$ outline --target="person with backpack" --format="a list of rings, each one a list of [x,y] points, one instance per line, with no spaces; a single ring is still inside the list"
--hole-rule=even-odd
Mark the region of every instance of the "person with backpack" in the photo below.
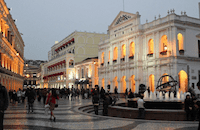
[[[0,84],[0,130],[3,130],[3,126],[4,112],[8,107],[9,102],[8,97],[7,91],[5,87],[1,85],[1,82]]]
[[[52,116],[54,119],[53,118],[54,121],[55,123],[56,118],[53,112],[53,110],[56,109],[54,108],[59,106],[56,104],[56,99],[59,100],[59,96],[57,94],[55,89],[53,87],[52,90],[48,95],[46,105],[49,104],[50,106],[50,108],[49,108],[51,112],[50,120],[52,120]]]

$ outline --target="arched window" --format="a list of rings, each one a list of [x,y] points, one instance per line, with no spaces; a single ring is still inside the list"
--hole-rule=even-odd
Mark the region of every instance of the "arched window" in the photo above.
[[[154,52],[154,44],[153,39],[150,39],[148,43],[148,54],[153,54]]]
[[[115,47],[114,49],[113,56],[113,60],[117,60],[118,56],[118,47]]]
[[[179,85],[180,89],[179,87],[179,92],[181,92],[182,90],[183,93],[187,91],[188,89],[188,77],[186,72],[182,70],[181,70],[178,75],[179,75]]]
[[[151,74],[149,77],[149,83],[150,91],[154,92],[155,88],[154,83],[155,85],[154,80],[154,75]]]
[[[180,32],[177,36],[178,42],[179,51],[180,50],[184,50],[183,36]]]
[[[118,85],[117,76],[116,76],[113,81],[114,81],[114,87],[117,87],[118,89]]]
[[[121,93],[124,93],[126,89],[126,79],[125,81],[126,77],[127,76],[123,76],[121,79]]]
[[[108,63],[110,60],[110,50],[108,53]]]
[[[129,57],[130,55],[130,57],[135,55],[135,43],[133,42],[131,42],[130,45],[129,49],[130,48],[129,52],[130,51]]]
[[[102,86],[105,90],[105,79],[103,77],[102,82]]]
[[[102,52],[101,59],[101,63],[104,63],[104,52]]]
[[[168,47],[167,40],[167,35],[163,35],[161,38],[161,47],[162,51],[167,51]]]
[[[135,75],[133,75],[130,77],[130,81],[131,85],[130,83],[130,88],[132,92],[135,92],[135,79],[134,81]]]
[[[122,48],[121,52],[122,50],[121,54],[121,58],[124,58],[126,55],[126,48],[125,44],[123,44],[121,50]]]

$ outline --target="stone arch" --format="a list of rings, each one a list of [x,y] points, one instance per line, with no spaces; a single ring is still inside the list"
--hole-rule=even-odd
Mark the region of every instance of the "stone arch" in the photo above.
[[[105,79],[103,77],[102,81],[102,85],[101,88],[102,86],[105,90]]]
[[[77,54],[85,54],[85,49],[82,47],[78,47],[76,53]]]
[[[92,37],[88,37],[87,39],[87,43],[92,44],[94,44],[94,38]]]
[[[118,47],[115,47],[113,53],[113,60],[117,60],[118,56]]]
[[[126,76],[123,76],[121,79],[121,91],[119,92],[124,93],[126,89]]]
[[[183,70],[181,70],[178,75],[179,77],[179,92],[183,91],[181,92],[184,92],[182,93],[187,92],[188,88],[188,77],[187,73]]]
[[[78,39],[77,42],[78,43],[85,43],[85,38],[82,36],[80,36],[76,39]]]
[[[124,43],[121,48],[121,58],[124,58],[126,55],[126,45]]]
[[[118,77],[116,76],[113,80],[113,84],[114,88],[117,87],[118,89],[118,80],[117,82]]]
[[[135,75],[132,75],[130,78],[130,88],[132,92],[135,92]]]
[[[155,87],[154,76],[152,73],[149,77],[149,87],[150,91],[154,92],[155,91]]]

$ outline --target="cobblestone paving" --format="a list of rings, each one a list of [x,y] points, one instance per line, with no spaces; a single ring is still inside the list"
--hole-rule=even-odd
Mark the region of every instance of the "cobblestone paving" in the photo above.
[[[91,104],[91,99],[76,99],[75,101],[71,101],[66,99],[59,100],[59,107],[54,110],[54,113],[56,117],[56,122],[49,120],[50,115],[44,115],[44,107],[42,102],[35,101],[34,106],[34,112],[27,115],[26,104],[21,103],[13,105],[11,103],[8,109],[5,113],[4,124],[4,129],[7,130],[17,129],[34,130],[65,130],[63,129],[70,130],[100,130],[104,129],[109,130],[197,130],[198,126],[198,122],[189,122],[185,121],[179,122],[173,121],[163,121],[143,120],[129,119],[112,117],[98,116],[91,114],[85,113],[77,109],[82,106]]]

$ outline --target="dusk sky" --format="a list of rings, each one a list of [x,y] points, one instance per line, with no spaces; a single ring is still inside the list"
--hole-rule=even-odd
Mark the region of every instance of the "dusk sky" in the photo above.
[[[19,32],[23,34],[22,37],[24,41],[25,47],[24,56],[26,59],[39,60],[48,60],[48,52],[55,43],[55,41],[60,41],[76,30],[79,31],[93,32],[102,33],[106,33],[109,26],[121,10],[123,12],[123,0],[5,0],[8,8],[12,8],[11,13],[13,19],[17,19],[16,24],[18,28]],[[150,23],[156,15],[157,19],[159,14],[164,18],[167,14],[167,10],[174,9],[176,14],[180,15],[182,11],[186,11],[186,14],[191,17],[199,18],[199,13],[198,4],[199,0],[134,0],[124,0],[124,12],[135,13],[138,11],[141,16],[141,22],[143,25],[146,21],[146,18]]]

